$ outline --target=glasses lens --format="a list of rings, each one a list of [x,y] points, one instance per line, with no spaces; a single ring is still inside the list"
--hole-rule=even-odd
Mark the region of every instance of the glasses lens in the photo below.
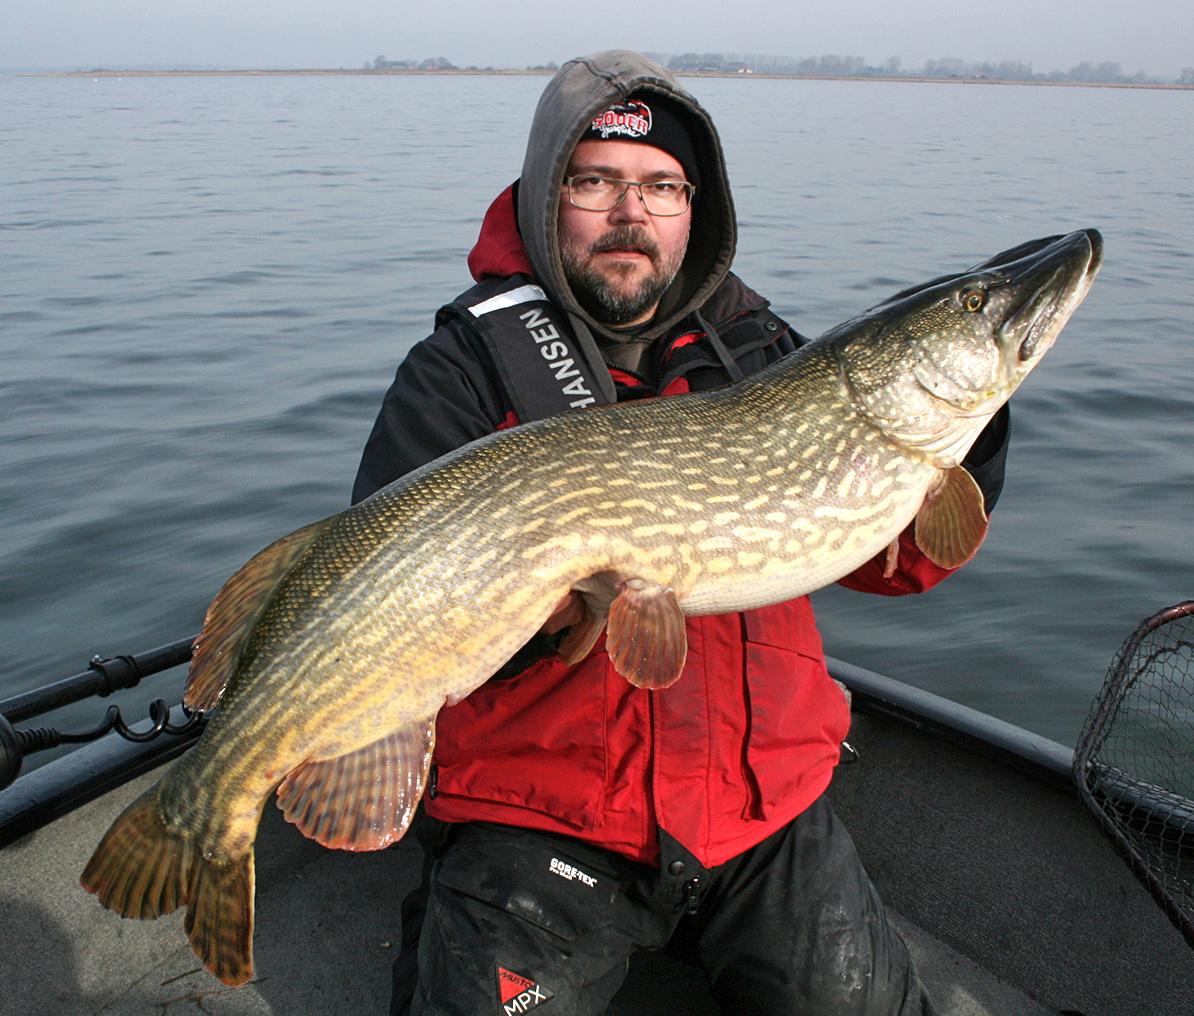
[[[647,211],[654,215],[665,216],[677,215],[686,211],[689,206],[692,185],[676,180],[666,180],[639,184],[640,192]]]
[[[599,176],[574,176],[569,183],[570,197],[573,204],[583,209],[598,211],[612,210],[619,202],[627,187],[626,184]]]
[[[637,184],[632,182],[597,176],[572,176],[569,183],[569,194],[572,204],[582,209],[596,211],[609,211],[618,205],[629,187],[634,186],[639,192],[644,205],[649,213],[660,216],[680,215],[689,208],[693,189],[692,185],[682,181],[668,180]]]

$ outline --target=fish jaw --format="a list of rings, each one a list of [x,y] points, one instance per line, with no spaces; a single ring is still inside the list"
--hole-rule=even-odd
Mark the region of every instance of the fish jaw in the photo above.
[[[893,441],[945,469],[958,465],[989,420],[1041,360],[1089,289],[1103,259],[1103,241],[1097,230],[1089,229],[1029,243],[998,255],[971,270],[907,290],[818,339],[833,346],[843,379],[857,410]]]

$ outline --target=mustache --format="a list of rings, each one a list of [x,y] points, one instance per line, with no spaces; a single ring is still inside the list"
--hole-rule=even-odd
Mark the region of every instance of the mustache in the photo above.
[[[631,248],[639,250],[656,263],[660,260],[660,250],[657,243],[640,227],[627,225],[617,227],[597,239],[590,247],[590,254],[595,254],[614,249]]]

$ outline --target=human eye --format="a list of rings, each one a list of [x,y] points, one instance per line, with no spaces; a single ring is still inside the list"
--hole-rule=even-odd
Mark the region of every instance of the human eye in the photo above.
[[[574,176],[572,180],[572,186],[575,190],[585,193],[602,193],[610,189],[612,185],[608,179],[598,175],[585,174]]]
[[[676,180],[661,180],[648,183],[644,185],[650,193],[665,198],[673,198],[679,195],[683,191],[684,187],[683,182]]]

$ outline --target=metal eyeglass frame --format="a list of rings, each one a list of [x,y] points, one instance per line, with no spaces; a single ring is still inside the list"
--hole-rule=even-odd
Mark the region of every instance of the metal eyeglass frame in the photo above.
[[[644,208],[650,215],[660,217],[673,217],[684,214],[691,208],[696,188],[692,183],[680,180],[634,181],[609,177],[591,173],[584,173],[565,177],[562,182],[567,189],[569,203],[582,210],[598,212],[611,211],[619,206],[624,200],[631,187],[637,188],[639,199]],[[626,185],[613,204],[606,208],[589,208],[576,202],[571,184],[578,178],[600,179],[612,183],[617,183]],[[678,183],[683,187],[688,199],[685,207],[678,211],[662,213],[653,211],[648,205],[642,189],[644,185],[663,182]]]

